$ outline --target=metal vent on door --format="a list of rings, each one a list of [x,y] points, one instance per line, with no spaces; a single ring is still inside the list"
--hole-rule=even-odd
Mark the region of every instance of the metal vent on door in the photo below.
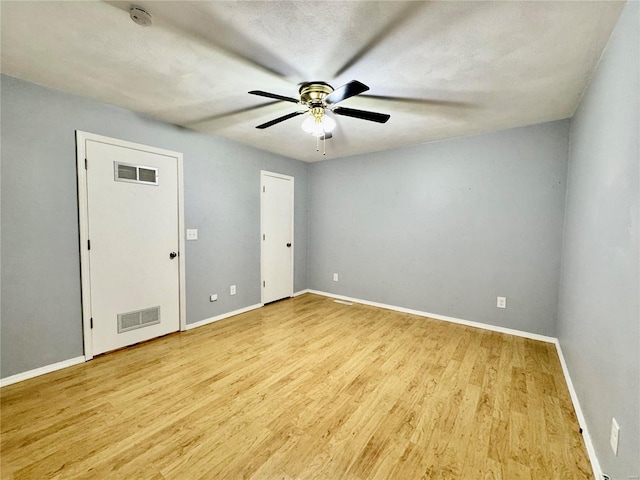
[[[118,333],[121,333],[140,328],[160,323],[160,306],[151,308],[127,313],[118,314]]]
[[[148,185],[158,185],[158,169],[154,167],[127,164],[118,162],[114,162],[114,180],[122,182],[136,183]]]

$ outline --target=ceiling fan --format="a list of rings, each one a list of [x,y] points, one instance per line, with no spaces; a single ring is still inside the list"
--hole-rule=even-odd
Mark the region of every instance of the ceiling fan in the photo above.
[[[300,98],[298,99],[258,90],[247,92],[251,94],[302,105],[307,108],[277,118],[257,126],[258,129],[264,129],[299,115],[310,114],[305,120],[302,125],[303,130],[317,137],[331,138],[331,131],[335,128],[336,124],[332,117],[327,115],[327,110],[333,114],[346,116],[381,123],[386,123],[391,115],[337,106],[339,102],[369,90],[369,87],[358,81],[354,80],[336,89],[327,83],[318,81],[302,83],[299,90]]]

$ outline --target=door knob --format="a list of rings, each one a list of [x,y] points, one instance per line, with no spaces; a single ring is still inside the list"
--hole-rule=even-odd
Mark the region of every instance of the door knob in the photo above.
[[[175,252],[171,252],[169,255],[170,259],[174,259],[174,258],[179,255]]]
[[[291,243],[287,243],[286,245],[287,247],[291,247],[292,244]]]

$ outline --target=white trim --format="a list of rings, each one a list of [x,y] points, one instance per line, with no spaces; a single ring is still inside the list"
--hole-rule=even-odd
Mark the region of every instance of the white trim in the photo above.
[[[86,171],[84,163],[86,158],[86,145],[84,132],[76,131],[78,199],[79,217],[80,251],[81,285],[82,316],[83,326],[83,336],[84,354],[85,360],[89,360],[93,358],[92,334],[90,325],[91,309],[90,271],[89,252],[87,248],[88,234],[88,201],[87,180]]]
[[[578,397],[572,382],[564,356],[558,338],[554,341],[563,372],[576,414],[580,426],[582,430],[582,434],[593,471],[595,479],[599,480],[603,478],[603,474],[587,427],[587,423],[580,405]]]
[[[556,338],[528,332],[477,322],[436,314],[375,302],[319,291],[310,289],[306,292],[328,297],[366,305],[377,307],[434,319],[441,320],[473,327],[512,335],[550,343],[557,343]]]
[[[261,170],[261,177],[264,175],[282,179],[287,180],[294,180],[293,176],[277,173],[264,170]]]
[[[292,295],[292,297],[296,297],[307,293],[311,293],[311,290],[307,289],[299,291],[298,292],[294,292]]]
[[[294,274],[295,268],[294,264],[295,254],[295,233],[294,229],[295,219],[295,178],[292,176],[281,174],[264,170],[260,170],[260,175],[260,260],[260,267],[261,271],[260,280],[261,304],[265,305],[263,284],[264,280],[264,265],[263,258],[264,242],[262,239],[264,234],[263,215],[263,199],[264,177],[267,176],[291,181],[291,253],[291,296],[295,296],[293,290],[295,281]]]
[[[178,184],[178,227],[179,277],[179,330],[182,331],[186,330],[186,274],[185,270],[186,260],[186,235],[184,213],[184,187],[183,164],[183,153],[173,152],[176,156],[178,164],[177,178]]]
[[[87,244],[89,238],[87,176],[85,167],[86,151],[86,141],[93,141],[175,158],[177,161],[178,201],[178,213],[179,283],[179,330],[186,329],[185,251],[183,168],[183,157],[182,153],[122,140],[77,130],[76,135],[79,221],[80,241],[81,287],[84,353],[84,359],[89,360],[93,358],[92,332],[90,327],[91,307],[90,260]]]
[[[85,362],[85,357],[83,356],[73,358],[41,367],[0,379],[0,387],[4,387],[22,381],[42,375]]]
[[[244,308],[223,314],[193,323],[187,324],[185,330],[189,330],[222,320],[227,318],[251,311],[258,308],[262,308],[263,304],[256,304]]]

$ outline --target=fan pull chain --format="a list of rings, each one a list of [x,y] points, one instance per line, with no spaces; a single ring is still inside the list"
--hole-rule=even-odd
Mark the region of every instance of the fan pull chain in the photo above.
[[[323,140],[323,155],[326,155],[326,133],[323,132],[322,138]],[[319,152],[319,150],[320,136],[316,136],[316,151]]]

